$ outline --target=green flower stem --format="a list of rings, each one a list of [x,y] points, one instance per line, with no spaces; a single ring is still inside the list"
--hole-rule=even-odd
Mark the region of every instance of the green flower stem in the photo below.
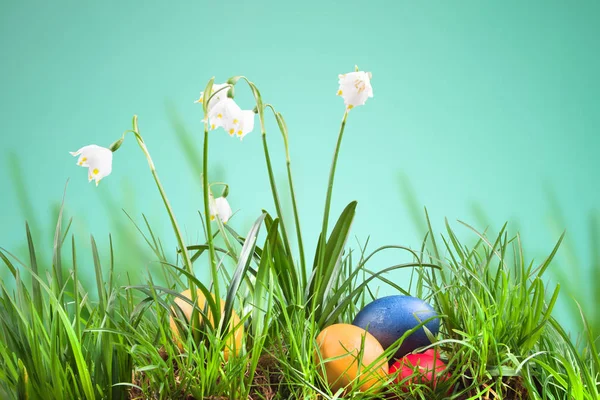
[[[254,84],[244,76],[240,76],[235,78],[236,80],[243,79],[249,86],[255,99],[261,127],[261,131],[265,156],[269,178],[271,188],[277,214],[280,220],[281,231],[286,251],[290,256],[292,254],[282,212],[278,193],[272,168],[266,138],[266,131],[264,117],[264,107],[260,93]]]
[[[220,322],[220,305],[219,280],[214,246],[212,232],[210,214],[210,187],[208,183],[208,142],[209,136],[208,121],[205,117],[204,130],[203,165],[203,169],[202,180],[203,178],[204,211],[206,224],[207,238],[209,249],[210,268],[213,281],[213,288],[215,299],[217,303],[215,319],[215,327],[218,327]]]
[[[343,117],[341,124],[330,170],[329,179],[326,198],[324,212],[321,235],[322,239],[319,254],[319,261],[318,266],[322,266],[324,262],[328,225],[329,216],[334,179],[337,162],[347,118],[348,110],[346,110]],[[320,285],[320,280],[317,276],[317,283]]]
[[[284,243],[287,253],[291,256],[291,249],[284,222],[283,214],[281,210],[280,202],[273,172],[270,159],[266,137],[266,133],[263,122],[261,116],[261,126],[263,145],[264,152],[266,161],[270,184],[275,205],[277,214],[278,214],[280,221],[281,230]],[[261,114],[259,111],[259,116]]]
[[[299,215],[297,207],[295,192],[291,170],[291,160],[289,152],[288,135],[287,128],[284,120],[280,113],[277,112],[272,105],[266,103],[265,108],[270,108],[276,118],[282,134],[284,142],[286,157],[286,166],[292,204],[295,222],[300,258],[302,283],[304,288],[307,286],[307,275],[304,249],[301,231]]]
[[[299,251],[300,255],[301,273],[303,287],[306,287],[307,283],[307,277],[305,257],[303,242],[301,232],[300,222],[297,207],[295,194],[292,176],[291,171],[291,163],[289,159],[286,162],[287,172],[289,185],[295,222]]]
[[[182,256],[184,265],[190,274],[193,275],[193,265],[188,253],[187,248],[184,242],[183,237],[177,223],[175,216],[162,185],[157,174],[154,164],[142,137],[139,132],[137,121],[137,114],[133,118],[133,132],[139,145],[146,157],[152,174],[170,218],[172,225]],[[195,286],[192,280],[188,278],[188,284],[190,288],[192,298],[191,300],[195,303],[197,298],[196,293]]]

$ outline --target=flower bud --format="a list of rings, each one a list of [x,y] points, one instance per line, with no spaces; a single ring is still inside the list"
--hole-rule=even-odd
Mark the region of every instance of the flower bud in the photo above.
[[[235,85],[241,77],[242,76],[235,76],[228,79],[227,83],[231,85]]]
[[[232,86],[228,89],[227,93],[227,97],[233,99],[235,95],[235,93],[234,86]]]
[[[109,147],[109,151],[110,149],[113,153],[115,152],[119,149],[122,144],[124,140],[124,138],[122,138],[112,143]]]

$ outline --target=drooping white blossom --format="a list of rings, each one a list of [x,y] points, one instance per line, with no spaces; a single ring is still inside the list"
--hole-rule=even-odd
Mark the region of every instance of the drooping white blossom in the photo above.
[[[95,145],[89,145],[81,148],[75,152],[69,152],[73,156],[79,156],[77,163],[77,165],[88,168],[88,179],[90,183],[93,179],[97,185],[99,184],[100,180],[109,175],[112,171],[112,163],[113,153],[110,149]]]
[[[357,71],[339,75],[339,88],[337,94],[342,97],[347,108],[349,110],[357,106],[364,105],[368,97],[373,97],[373,90],[370,82],[371,76],[371,72]]]
[[[242,110],[233,99],[227,98],[213,107],[209,114],[209,125],[211,130],[221,127],[231,136],[236,136],[241,139],[247,134],[253,130],[254,126],[254,112],[251,110]]]
[[[232,98],[226,98],[212,108],[208,115],[210,129],[213,130],[221,127],[232,136],[235,134],[235,128],[239,123],[239,119],[241,115],[241,109]]]
[[[218,216],[223,223],[227,223],[232,215],[232,210],[226,198],[224,197],[219,197],[214,199],[212,195],[210,197],[210,205],[209,203],[210,211],[210,218],[212,222]]]

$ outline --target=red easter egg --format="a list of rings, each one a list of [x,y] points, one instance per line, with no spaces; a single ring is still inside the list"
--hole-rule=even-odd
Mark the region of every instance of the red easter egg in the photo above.
[[[451,377],[449,373],[444,373],[446,366],[441,360],[434,350],[429,350],[425,352],[417,354],[409,354],[398,360],[389,368],[389,374],[399,373],[393,382],[400,383],[406,378],[413,377],[401,383],[404,387],[414,383],[430,385],[434,388],[438,382],[442,382],[447,380]]]

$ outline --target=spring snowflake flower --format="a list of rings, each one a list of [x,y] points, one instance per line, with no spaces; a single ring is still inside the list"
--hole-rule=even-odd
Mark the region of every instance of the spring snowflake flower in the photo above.
[[[254,128],[254,119],[255,115],[254,111],[250,110],[242,110],[241,113],[238,129],[236,132],[237,136],[242,140],[245,135],[251,132]]]
[[[209,115],[212,109],[218,104],[222,101],[228,99],[227,95],[228,89],[222,89],[231,86],[225,82],[224,84],[214,84],[212,87],[212,91],[211,95],[217,92],[210,100],[207,106]],[[204,92],[201,92],[198,100],[193,103],[198,103],[202,104],[204,100]]]
[[[109,149],[95,145],[89,145],[81,148],[75,152],[69,152],[73,156],[79,156],[77,163],[77,165],[88,168],[88,179],[90,183],[94,179],[97,187],[101,179],[109,175],[112,171],[112,164],[113,152]]]
[[[251,110],[242,110],[232,98],[226,98],[215,105],[209,113],[209,123],[211,131],[221,126],[230,136],[236,136],[243,140],[243,137],[254,129],[254,112]]]
[[[226,198],[224,197],[219,197],[214,199],[211,194],[210,209],[210,217],[211,221],[215,220],[216,216],[220,218],[223,223],[227,223],[232,215],[232,210]]]
[[[373,97],[373,90],[370,81],[372,76],[370,72],[358,71],[339,75],[339,88],[337,94],[343,98],[348,110],[352,109],[353,107],[366,104],[365,103],[368,97]]]

